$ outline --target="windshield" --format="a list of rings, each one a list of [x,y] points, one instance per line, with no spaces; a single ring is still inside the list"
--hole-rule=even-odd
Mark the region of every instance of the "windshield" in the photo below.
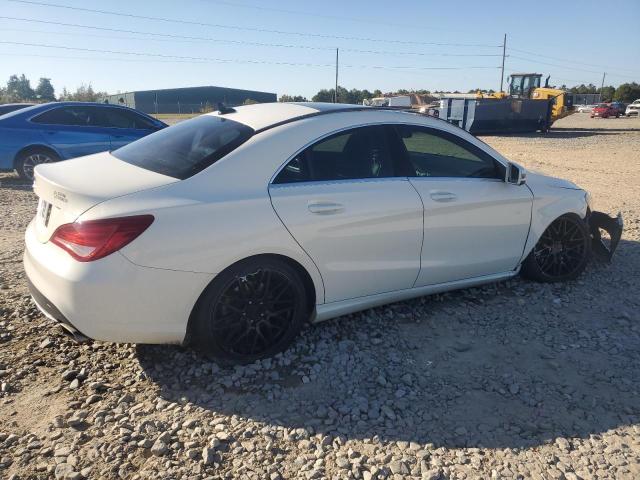
[[[116,158],[139,167],[176,178],[185,179],[197,173],[211,165],[235,149],[251,137],[255,131],[246,125],[221,117],[204,115],[199,117],[179,123],[175,125],[142,138],[112,152]]]

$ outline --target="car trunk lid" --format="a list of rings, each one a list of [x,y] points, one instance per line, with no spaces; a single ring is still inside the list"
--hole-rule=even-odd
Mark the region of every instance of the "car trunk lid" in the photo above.
[[[39,200],[35,223],[36,236],[40,242],[47,242],[56,228],[63,224],[75,221],[83,212],[102,202],[113,198],[179,181],[178,179],[140,168],[117,159],[107,152],[97,154],[57,163],[43,164],[36,167],[34,178],[34,190]]]

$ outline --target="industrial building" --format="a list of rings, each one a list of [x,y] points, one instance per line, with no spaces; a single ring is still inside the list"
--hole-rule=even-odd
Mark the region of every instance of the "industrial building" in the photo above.
[[[195,87],[139,91],[122,93],[106,96],[101,100],[105,103],[124,105],[151,114],[197,113],[209,111],[215,108],[221,101],[227,106],[235,106],[247,103],[264,103],[277,101],[277,95],[273,93],[211,86]]]

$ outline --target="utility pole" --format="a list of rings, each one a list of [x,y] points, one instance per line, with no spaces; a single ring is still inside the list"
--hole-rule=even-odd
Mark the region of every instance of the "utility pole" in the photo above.
[[[601,85],[600,93],[601,97],[600,101],[603,101],[602,95],[603,91],[604,85],[606,74],[606,72],[604,72],[603,75]]]
[[[336,54],[335,75],[335,84],[334,99],[334,103],[338,103],[338,78],[339,58],[339,50],[340,49],[336,48]]]
[[[503,42],[502,64],[501,71],[501,75],[500,92],[504,91],[503,90],[504,74],[505,59],[506,53],[506,40],[507,36],[505,32]]]

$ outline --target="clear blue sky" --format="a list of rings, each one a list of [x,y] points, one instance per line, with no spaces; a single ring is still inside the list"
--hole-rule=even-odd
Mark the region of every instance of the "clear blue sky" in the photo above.
[[[58,94],[64,86],[73,90],[82,83],[91,83],[95,89],[110,92],[207,85],[214,85],[311,96],[321,88],[332,88],[334,81],[335,46],[341,49],[340,85],[348,88],[392,90],[400,89],[465,90],[478,87],[498,89],[501,57],[480,55],[500,55],[503,34],[507,33],[506,73],[527,70],[551,75],[551,83],[572,85],[591,82],[599,86],[604,70],[607,74],[606,85],[640,80],[640,30],[636,23],[640,15],[640,0],[540,2],[482,1],[371,0],[304,2],[289,0],[110,0],[37,0],[44,3],[209,24],[177,23],[0,0],[0,16],[169,35],[178,37],[155,36],[22,21],[0,18],[0,82],[4,83],[12,73],[26,73],[34,87],[39,77],[50,77]],[[43,47],[45,45],[122,52],[108,53]],[[282,47],[249,44],[241,42],[290,45]],[[456,70],[430,70],[426,67],[460,68]],[[23,42],[40,46],[15,45],[1,42]],[[437,45],[433,43],[484,45],[480,46]],[[166,56],[130,55],[125,52]],[[212,59],[234,60],[222,64]],[[266,63],[235,63],[245,61]]]

